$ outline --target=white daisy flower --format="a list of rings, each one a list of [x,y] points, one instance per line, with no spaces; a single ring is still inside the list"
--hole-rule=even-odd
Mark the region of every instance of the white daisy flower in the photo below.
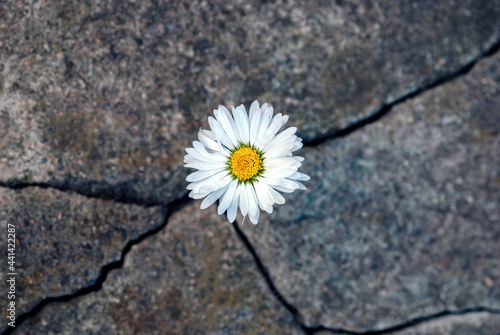
[[[200,129],[198,135],[199,141],[193,141],[193,148],[186,148],[185,167],[199,170],[190,174],[185,178],[190,183],[187,187],[190,198],[199,199],[206,197],[201,204],[201,209],[205,209],[219,199],[218,214],[220,215],[227,211],[227,217],[231,224],[235,220],[238,207],[245,218],[248,214],[251,223],[258,224],[260,209],[272,214],[274,204],[285,204],[285,199],[279,192],[291,193],[296,189],[307,189],[300,181],[310,180],[309,176],[297,171],[304,159],[291,154],[302,147],[302,139],[295,135],[297,128],[292,126],[279,133],[280,128],[287,122],[289,116],[279,113],[273,116],[273,108],[265,103],[260,108],[258,101],[253,101],[248,115],[243,105],[232,107],[232,116],[223,105],[214,111],[215,118],[209,117],[210,130]]]

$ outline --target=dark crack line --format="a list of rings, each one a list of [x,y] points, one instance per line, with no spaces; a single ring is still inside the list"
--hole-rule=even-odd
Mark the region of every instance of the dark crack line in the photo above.
[[[237,223],[237,221],[233,221],[232,225],[236,232],[238,236],[252,256],[257,267],[262,276],[271,292],[280,303],[290,312],[292,316],[294,321],[309,335],[308,328],[302,321],[302,317],[299,312],[298,309],[288,302],[276,287],[272,280],[268,270],[264,265],[257,253],[255,249],[245,234],[240,228]]]
[[[468,62],[456,71],[446,74],[430,83],[414,90],[389,103],[383,104],[380,108],[370,115],[359,120],[343,128],[327,132],[327,133],[310,140],[304,140],[303,142],[305,147],[311,147],[319,145],[330,140],[346,136],[367,125],[377,121],[389,113],[394,107],[403,103],[437,87],[445,84],[465,75],[471,71],[479,61],[492,56],[498,52],[500,48],[500,39],[488,48],[488,49],[472,60]]]
[[[76,186],[68,181],[59,182],[55,181],[33,183],[15,179],[8,181],[0,181],[0,187],[17,190],[29,187],[38,187],[44,189],[52,188],[64,192],[73,192],[87,197],[108,200],[113,200],[118,203],[133,204],[145,207],[163,206],[165,218],[162,224],[128,242],[122,250],[120,259],[112,262],[102,267],[99,275],[91,285],[84,287],[73,293],[61,296],[44,298],[30,310],[20,315],[15,322],[18,326],[26,320],[38,314],[46,304],[57,302],[67,302],[75,298],[99,291],[111,270],[122,267],[126,256],[133,246],[154,235],[166,227],[171,216],[191,201],[185,192],[184,197],[171,201],[167,206],[152,200],[130,195],[128,188],[131,184],[126,182],[112,187],[103,183],[92,184],[88,183]],[[295,322],[309,335],[319,331],[327,331],[332,333],[354,335],[370,335],[387,334],[408,328],[421,323],[452,315],[462,315],[471,313],[486,312],[500,314],[500,310],[483,307],[472,307],[457,311],[446,310],[433,314],[412,319],[404,323],[380,330],[371,330],[359,332],[341,328],[333,328],[322,326],[309,327],[304,324],[298,309],[288,302],[275,286],[268,271],[260,259],[253,246],[235,222],[233,227],[241,240],[251,254],[260,272],[272,293],[292,315]],[[359,129],[380,119],[391,111],[393,107],[403,103],[437,87],[445,84],[469,73],[480,60],[495,55],[500,49],[500,41],[497,41],[488,49],[456,71],[443,76],[437,79],[429,84],[414,90],[389,103],[384,104],[381,108],[368,117],[363,118],[344,128],[332,131],[311,140],[305,140],[304,145],[309,147],[316,146],[330,140],[348,135]],[[9,327],[2,334],[11,334],[16,328]],[[98,192],[92,188],[98,184]],[[98,15],[95,19],[100,19],[102,15]]]
[[[73,293],[54,297],[48,297],[43,299],[30,310],[18,316],[16,320],[16,328],[10,327],[5,330],[2,335],[10,334],[26,320],[35,316],[47,305],[51,303],[64,302],[68,302],[74,299],[100,290],[107,278],[110,272],[115,269],[122,268],[126,256],[131,250],[133,246],[137,245],[146,239],[156,234],[165,228],[173,214],[177,213],[179,211],[192,201],[186,192],[183,197],[171,201],[168,205],[163,208],[164,212],[164,219],[161,224],[133,239],[128,241],[124,248],[122,249],[120,258],[101,267],[100,273],[91,285],[86,286]]]
[[[500,314],[500,309],[479,306],[481,307],[471,307],[453,311],[454,310],[445,310],[432,314],[422,316],[411,319],[403,323],[398,324],[385,328],[377,330],[355,331],[342,328],[333,328],[321,326],[313,327],[308,328],[310,334],[314,334],[315,332],[324,331],[336,334],[357,335],[381,335],[388,334],[414,327],[416,325],[428,322],[450,316],[457,316],[484,312],[492,314]]]
[[[35,187],[43,189],[52,189],[64,192],[72,192],[86,197],[90,199],[112,200],[117,203],[133,205],[137,205],[143,207],[152,207],[156,206],[167,205],[151,199],[140,197],[134,194],[130,190],[132,186],[133,182],[127,181],[114,185],[110,185],[104,182],[94,181],[86,181],[78,184],[70,181],[71,180],[58,181],[54,180],[46,182],[29,182],[18,179],[14,179],[6,181],[0,181],[0,187],[2,187],[14,190],[19,190],[31,187]]]

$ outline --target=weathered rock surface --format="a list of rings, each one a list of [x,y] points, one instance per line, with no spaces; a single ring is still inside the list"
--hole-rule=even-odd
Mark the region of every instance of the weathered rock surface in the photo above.
[[[17,316],[27,311],[44,298],[70,294],[84,286],[91,285],[99,274],[102,266],[120,258],[121,251],[127,242],[152,228],[161,224],[163,215],[159,209],[154,207],[147,209],[137,206],[122,205],[114,202],[90,199],[71,193],[33,188],[16,191],[0,188],[0,209],[2,233],[0,240],[3,255],[7,253],[7,223],[14,224],[16,228],[15,267],[17,274],[16,288],[17,296],[15,300]],[[1,301],[3,307],[8,305],[6,286],[1,285]],[[0,273],[0,281],[5,283],[7,271],[6,259],[5,266]],[[1,330],[7,325],[2,322]]]
[[[342,126],[371,112],[383,102],[458,68],[500,37],[500,1],[409,2],[391,1],[358,1],[280,1],[249,4],[243,1],[189,1],[181,4],[175,1],[82,1],[76,2],[58,1],[6,2],[0,13],[0,69],[2,77],[0,87],[0,179],[21,179],[27,182],[52,180],[67,181],[74,189],[83,186],[93,188],[95,193],[109,192],[110,186],[118,186],[131,197],[140,197],[154,203],[165,203],[179,196],[186,171],[181,168],[184,148],[190,144],[200,126],[207,127],[207,115],[219,104],[247,104],[255,99],[273,103],[279,111],[287,113],[306,139]]]
[[[432,320],[406,328],[405,330],[390,332],[390,334],[401,335],[472,335],[486,335],[497,334],[500,327],[500,316],[487,313],[475,313],[471,314],[446,317]],[[318,335],[330,335],[332,332],[323,331],[315,333]]]
[[[185,192],[184,152],[215,106],[265,101],[289,116],[306,140],[358,121],[382,104],[456,70],[500,39],[500,1],[446,1],[263,1],[251,4],[241,1],[87,1],[60,1],[0,2],[0,185],[9,186],[8,181],[57,185],[76,193],[35,188],[15,189],[0,188],[0,224],[17,224],[18,316],[44,297],[65,295],[92,283],[101,266],[117,259],[126,242],[162,222],[161,208]],[[395,108],[388,116],[342,139],[303,149],[304,171],[310,175],[309,190],[287,196],[288,204],[264,215],[256,228],[247,222],[242,226],[284,297],[299,309],[305,323],[359,330],[380,329],[426,314],[472,306],[500,306],[500,91],[500,56],[482,61],[472,73]],[[123,268],[111,271],[101,290],[64,303],[51,303],[16,329],[18,334],[242,334],[301,334],[290,315],[270,292],[252,259],[223,217],[215,216],[215,207],[201,212],[198,201],[175,215],[167,228],[131,249]],[[402,334],[488,333],[498,325],[496,315],[478,314],[436,320],[407,329]],[[153,207],[148,208],[83,197],[77,193]],[[5,235],[0,235],[0,246],[5,250]]]
[[[290,315],[271,293],[258,272],[252,258],[225,219],[213,213],[201,212],[194,203],[173,216],[165,230],[133,248],[127,257],[123,269],[114,270],[99,292],[90,294],[66,303],[48,305],[40,314],[24,323],[19,330],[19,334],[251,334],[301,334],[300,329],[292,321]]]
[[[267,267],[278,288],[303,314],[308,325],[321,324],[332,327],[339,326],[360,330],[386,327],[425,314],[435,313],[445,308],[451,310],[480,305],[494,307],[500,307],[500,274],[499,267],[500,243],[500,113],[500,55],[483,62],[467,76],[429,92],[396,108],[385,118],[344,138],[303,150],[300,154],[307,158],[302,169],[311,176],[307,192],[296,192],[288,197],[288,204],[280,207],[271,215],[265,215],[257,227],[245,224],[244,229]]]
[[[497,334],[500,329],[500,316],[496,315],[491,315],[487,313],[478,313],[465,316],[455,316],[441,320],[435,320],[406,330],[402,332],[394,333],[398,335],[447,335],[451,334],[456,335],[468,335],[472,334],[477,335],[482,335]]]

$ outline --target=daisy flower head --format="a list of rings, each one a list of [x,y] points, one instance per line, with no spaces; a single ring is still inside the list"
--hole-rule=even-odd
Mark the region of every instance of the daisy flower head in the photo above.
[[[274,204],[285,204],[285,199],[279,192],[290,193],[297,189],[306,190],[305,186],[300,181],[310,180],[308,176],[298,171],[304,158],[291,154],[302,147],[302,139],[295,135],[297,128],[291,127],[279,132],[288,119],[288,115],[277,114],[273,116],[273,108],[265,103],[259,107],[259,102],[253,101],[248,114],[243,105],[232,107],[232,115],[223,105],[214,111],[214,117],[208,116],[210,130],[199,129],[198,137],[199,141],[193,141],[193,148],[187,148],[184,160],[186,167],[199,170],[188,175],[186,179],[190,183],[187,187],[190,197],[196,199],[205,198],[201,204],[203,210],[219,200],[218,213],[220,215],[227,211],[227,217],[231,224],[235,220],[238,207],[244,217],[248,216],[252,224],[258,224],[260,209],[272,214]]]

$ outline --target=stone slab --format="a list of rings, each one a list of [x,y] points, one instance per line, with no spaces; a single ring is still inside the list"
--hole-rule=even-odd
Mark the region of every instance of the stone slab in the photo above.
[[[384,118],[346,137],[302,150],[299,154],[305,157],[303,171],[312,177],[306,192],[295,192],[287,197],[287,204],[278,207],[272,215],[264,214],[258,226],[244,225],[244,230],[263,260],[278,288],[287,299],[303,313],[306,324],[348,328],[358,330],[381,328],[445,309],[453,310],[477,306],[500,307],[500,225],[500,113],[500,55],[482,62],[468,75],[396,107]]]
[[[498,19],[500,15],[500,1],[411,2],[358,0],[354,1],[264,1],[252,4],[242,1],[190,1],[181,4],[175,1],[61,1],[3,2],[0,16],[0,180],[19,179],[26,182],[67,181],[74,189],[90,183],[99,194],[119,185],[136,198],[146,198],[153,203],[165,203],[179,196],[184,189],[183,179],[187,173],[181,166],[185,147],[189,146],[200,126],[207,128],[207,117],[218,104],[248,104],[255,99],[272,103],[278,112],[290,114],[292,124],[297,125],[303,137],[309,139],[352,122],[370,113],[382,103],[458,68],[500,38]]]
[[[120,258],[122,249],[128,241],[161,224],[163,219],[162,211],[157,206],[146,209],[138,206],[118,204],[114,202],[90,199],[68,192],[62,192],[51,189],[28,188],[15,191],[0,187],[0,221],[2,232],[0,239],[0,247],[5,258],[1,263],[5,266],[0,273],[0,280],[3,284],[7,279],[7,266],[7,222],[16,226],[15,258],[16,286],[16,315],[18,316],[34,307],[38,302],[47,297],[54,297],[73,293],[81,288],[92,284],[99,274],[101,267]],[[2,306],[8,306],[7,285],[2,284],[0,289]],[[7,324],[2,322],[1,329]]]
[[[485,335],[498,334],[500,330],[500,318],[498,315],[487,313],[471,313],[473,314],[450,316],[433,320],[432,320],[409,327],[401,331],[390,332],[390,334],[399,335],[447,335],[451,334],[456,335]],[[333,334],[330,332],[322,331],[315,334],[320,335],[328,335]]]
[[[273,296],[261,277],[252,258],[225,219],[213,213],[206,213],[198,209],[198,204],[193,204],[174,215],[165,230],[134,247],[128,255],[123,268],[112,271],[101,290],[66,303],[49,304],[36,316],[19,327],[17,334],[213,334],[303,334],[292,320],[291,316]]]
[[[446,335],[450,334],[459,335],[468,335],[472,334],[477,335],[483,335],[498,334],[500,331],[500,316],[487,313],[475,313],[470,315],[458,316],[454,316],[447,318],[433,321],[423,324],[417,326],[394,334],[401,335]]]

